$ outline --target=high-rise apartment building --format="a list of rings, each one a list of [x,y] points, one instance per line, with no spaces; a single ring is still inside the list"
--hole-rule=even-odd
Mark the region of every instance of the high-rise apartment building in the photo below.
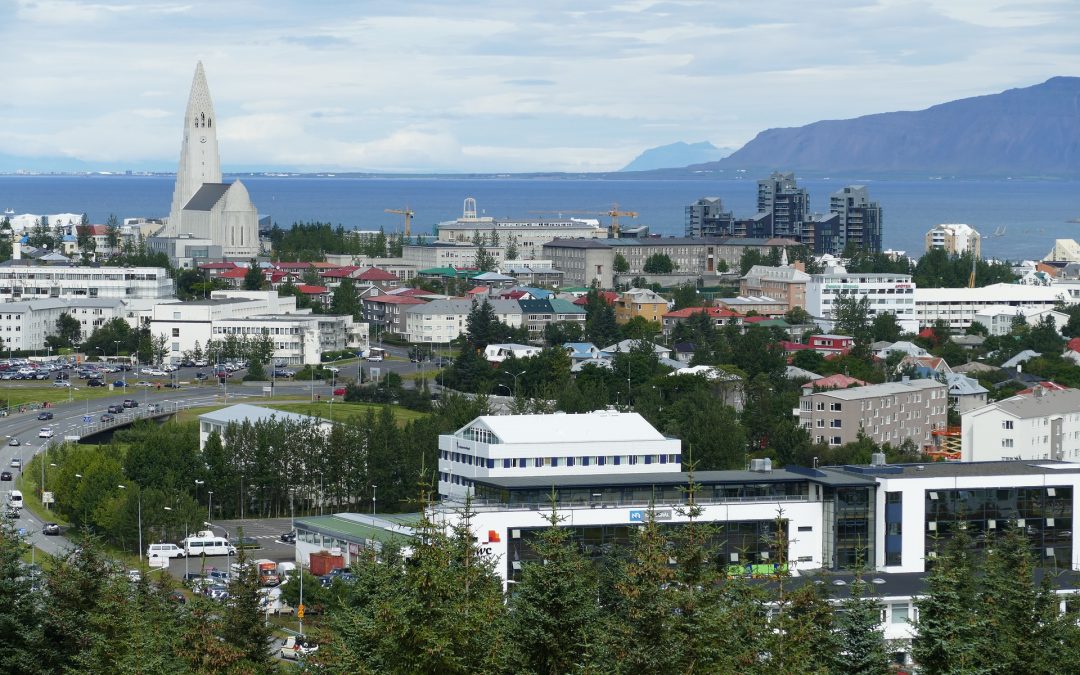
[[[758,181],[758,190],[757,209],[759,213],[772,213],[772,231],[768,236],[776,237],[797,238],[801,236],[803,225],[809,215],[809,195],[806,189],[798,187],[793,173],[783,173],[775,172],[769,178]]]
[[[731,236],[735,234],[735,219],[732,212],[724,210],[722,200],[718,197],[704,197],[685,207],[685,236],[694,238],[722,236]]]
[[[976,257],[981,257],[981,236],[978,231],[966,224],[939,224],[927,232],[925,236],[925,250],[928,252],[935,249],[940,249],[951,255],[960,255],[972,251]]]
[[[840,215],[839,240],[832,242],[830,247],[840,253],[850,244],[860,249],[876,252],[882,251],[883,227],[883,210],[877,202],[870,201],[868,191],[865,186],[848,186],[830,195],[830,212]]]

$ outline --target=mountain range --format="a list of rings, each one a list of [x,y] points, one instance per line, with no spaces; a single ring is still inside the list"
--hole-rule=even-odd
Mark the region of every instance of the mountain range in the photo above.
[[[1080,77],[1055,77],[1037,85],[943,103],[923,110],[881,113],[851,119],[819,121],[802,127],[767,129],[725,159],[687,167],[695,173],[732,169],[775,169],[838,173],[916,173],[926,175],[1014,176],[1080,176]]]
[[[719,148],[706,141],[695,143],[680,142],[652,148],[645,150],[632,161],[620,170],[621,172],[654,170],[659,169],[684,167],[689,165],[709,162],[722,159],[730,155],[733,150],[729,148]]]

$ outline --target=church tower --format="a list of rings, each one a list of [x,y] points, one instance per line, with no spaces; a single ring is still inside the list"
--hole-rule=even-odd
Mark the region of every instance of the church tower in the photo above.
[[[179,235],[180,212],[205,183],[222,183],[222,175],[216,135],[217,121],[201,60],[196,67],[184,120],[184,129],[181,152],[167,230],[173,236]]]

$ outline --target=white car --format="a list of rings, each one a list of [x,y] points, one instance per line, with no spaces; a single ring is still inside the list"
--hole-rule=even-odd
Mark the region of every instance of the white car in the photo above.
[[[53,430],[50,428],[41,428],[38,435],[39,438],[52,438],[54,434]]]
[[[303,636],[290,636],[281,642],[280,655],[283,659],[295,659],[308,656],[318,651],[318,645],[310,642]]]
[[[324,369],[332,373],[336,374],[340,372],[340,368],[332,366],[324,366]]]
[[[63,380],[54,380],[52,387],[70,387],[71,385],[69,381]]]

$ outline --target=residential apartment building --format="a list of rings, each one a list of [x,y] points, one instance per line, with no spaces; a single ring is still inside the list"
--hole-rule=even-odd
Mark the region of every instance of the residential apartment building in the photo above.
[[[411,306],[425,304],[425,301],[408,295],[402,294],[398,295],[378,295],[361,298],[363,320],[380,332],[386,332],[402,335],[406,333],[406,309]]]
[[[148,267],[41,266],[32,264],[28,259],[6,261],[0,264],[0,302],[12,302],[21,300],[102,298],[129,300],[141,299],[150,300],[162,300],[172,298],[175,290],[173,281],[165,268]]]
[[[1054,324],[1056,330],[1060,331],[1068,322],[1069,318],[1068,314],[1052,309],[1034,309],[1030,308],[1026,311],[1012,307],[995,306],[982,309],[975,314],[972,321],[980,324],[987,328],[990,336],[1001,336],[1009,334],[1012,330],[1014,321],[1022,319],[1028,326],[1035,326],[1048,317]]]
[[[293,314],[259,315],[242,318],[227,318],[213,322],[212,336],[215,341],[225,340],[230,336],[250,340],[268,335],[273,344],[272,363],[285,365],[314,365],[322,363],[322,353],[348,350],[358,353],[366,353],[370,347],[368,324],[355,322],[351,316],[302,313]],[[173,351],[173,361],[178,360],[178,354]]]
[[[661,318],[661,324],[664,336],[669,336],[677,325],[694,315],[703,313],[707,314],[714,326],[718,329],[726,325],[743,325],[746,317],[728,309],[717,307],[691,307],[665,313]]]
[[[404,245],[402,258],[405,264],[412,266],[418,271],[435,268],[476,269],[476,256],[481,247],[465,242],[434,241],[420,245]],[[492,256],[497,266],[503,264],[504,258],[504,252],[502,248],[484,248]]]
[[[809,195],[806,189],[798,187],[794,174],[775,172],[767,178],[758,181],[757,204],[758,213],[771,215],[771,231],[768,236],[795,239],[800,238],[809,210]]]
[[[921,448],[931,442],[931,432],[946,425],[948,403],[946,384],[930,379],[908,380],[904,381],[817,392],[805,389],[800,399],[800,407],[796,412],[801,426],[808,431],[813,441],[836,446],[856,441],[860,431],[876,443],[897,446],[908,439]]]
[[[839,240],[823,242],[820,247],[829,251],[840,253],[849,245],[865,251],[878,252],[882,251],[883,233],[883,210],[879,204],[870,200],[867,188],[863,186],[848,186],[830,195],[830,212],[839,215]],[[819,244],[815,243],[815,252],[819,248]]]
[[[442,299],[423,304],[405,307],[405,339],[412,343],[448,343],[464,334],[467,330],[467,318],[474,305],[471,299]]]
[[[981,235],[973,228],[966,224],[938,224],[927,232],[925,236],[925,249],[928,253],[932,250],[943,250],[950,255],[959,255],[973,252],[976,258],[981,258]]]
[[[604,410],[581,414],[480,416],[456,432],[439,436],[439,495],[444,498],[463,499],[473,488],[475,479],[502,477],[529,477],[541,479],[567,475],[586,476],[601,474],[640,474],[662,472],[679,472],[681,468],[681,445],[679,440],[665,437],[638,414]]]
[[[964,331],[975,318],[976,314],[999,308],[1010,308],[1014,312],[1030,312],[1051,309],[1059,302],[1070,304],[1075,303],[1066,290],[1055,285],[1047,287],[1016,284],[1001,283],[977,288],[919,288],[914,291],[914,316],[920,327],[932,326],[938,320],[944,321],[954,333]]]
[[[704,197],[685,207],[685,236],[691,238],[714,237],[729,237],[735,235],[735,219],[732,212],[724,210],[722,200],[718,197]]]
[[[648,321],[660,324],[664,315],[668,311],[669,305],[668,300],[651,290],[634,288],[620,294],[614,305],[614,310],[617,323],[624,324],[639,316]]]
[[[806,288],[811,279],[810,275],[794,266],[774,267],[755,265],[740,280],[740,296],[749,296],[768,297],[783,303],[786,307],[785,312],[797,307],[806,308]]]
[[[530,339],[542,340],[546,326],[552,323],[567,322],[574,322],[583,326],[586,318],[586,313],[584,309],[568,301],[552,297],[544,299],[520,300],[516,301],[520,308],[523,324],[528,327]]]
[[[857,299],[867,297],[869,301],[869,311],[871,318],[879,314],[892,313],[905,331],[916,332],[916,286],[910,275],[883,273],[841,273],[813,274],[806,286],[806,310],[812,316],[831,326],[835,319],[835,308],[839,297],[851,296]]]
[[[961,461],[1032,460],[1057,459],[1071,461],[1080,461],[1080,389],[1049,390],[1037,385],[1031,394],[1018,395],[968,411],[962,415]]]
[[[83,340],[101,325],[114,318],[126,318],[126,302],[118,299],[98,299],[82,298],[77,300],[43,299],[0,304],[0,338],[3,348],[11,350],[45,350],[45,338],[56,333],[56,324],[61,315],[65,314],[79,321]]]

